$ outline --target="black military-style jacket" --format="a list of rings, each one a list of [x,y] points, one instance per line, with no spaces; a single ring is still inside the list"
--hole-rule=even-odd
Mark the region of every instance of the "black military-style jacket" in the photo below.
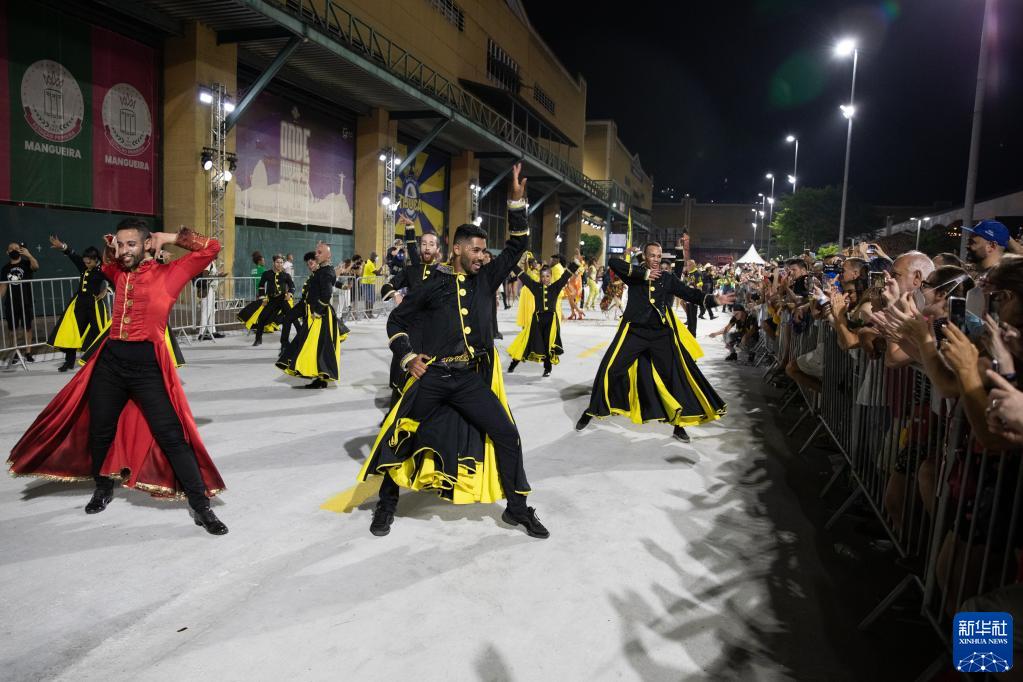
[[[63,252],[72,262],[76,267],[80,274],[80,281],[78,289],[78,293],[86,293],[97,298],[105,295],[109,281],[102,272],[100,265],[91,268],[87,268],[83,258],[68,246]]]
[[[569,264],[559,279],[546,286],[528,276],[525,272],[519,271],[516,276],[532,294],[535,300],[534,315],[538,316],[548,314],[553,314],[557,311],[559,295],[570,279],[580,267],[574,262]]]
[[[336,280],[336,276],[332,265],[328,262],[321,264],[308,278],[303,292],[303,296],[313,314],[324,315],[331,306],[331,300]]]
[[[402,365],[419,353],[442,360],[449,358],[469,359],[489,353],[493,346],[493,330],[494,302],[497,291],[525,251],[528,243],[528,227],[525,209],[509,210],[509,237],[502,252],[475,275],[458,274],[448,265],[436,265],[428,279],[411,289],[400,305],[389,314],[387,328],[390,348]],[[416,325],[420,347],[413,347],[409,334]]]
[[[308,302],[308,292],[311,280],[313,279],[314,272],[309,275],[304,282],[301,289],[301,293],[299,299],[296,303],[296,305],[300,303]]]
[[[406,265],[386,283],[381,287],[381,296],[386,300],[393,296],[396,292],[403,290],[410,290],[421,285],[432,275],[438,264],[434,263],[429,264],[423,263],[415,239],[415,228],[405,230],[405,239],[407,258]]]
[[[666,324],[667,311],[673,306],[675,296],[690,302],[697,303],[703,300],[704,294],[698,289],[688,286],[670,272],[662,272],[656,280],[649,280],[647,267],[632,265],[621,259],[613,258],[608,261],[608,267],[628,285],[628,298],[623,316],[625,321],[638,326],[656,327]]]
[[[287,273],[283,271],[279,273],[272,270],[265,270],[261,278],[258,287],[259,296],[274,298],[289,293],[294,293],[295,289],[295,285],[291,276]]]

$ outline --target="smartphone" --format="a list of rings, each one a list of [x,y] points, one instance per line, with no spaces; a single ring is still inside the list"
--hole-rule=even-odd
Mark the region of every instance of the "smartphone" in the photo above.
[[[875,289],[884,289],[886,280],[884,272],[871,272],[869,275],[869,287]]]
[[[966,299],[963,297],[948,297],[949,317],[949,324],[956,326],[966,334]]]
[[[877,249],[876,245],[871,244],[869,244],[865,252],[869,255],[874,255],[877,253]]]

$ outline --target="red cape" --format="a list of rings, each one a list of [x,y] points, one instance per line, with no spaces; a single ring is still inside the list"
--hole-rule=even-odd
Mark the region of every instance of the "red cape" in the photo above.
[[[102,345],[89,361],[43,410],[12,450],[8,462],[11,474],[37,476],[66,481],[91,479],[91,456],[88,446],[89,415],[87,395],[89,382],[97,360],[103,351]],[[116,436],[100,473],[121,481],[124,486],[139,489],[161,497],[183,495],[170,464],[155,440],[143,415],[134,401],[129,400],[118,421]],[[177,374],[165,343],[154,343],[157,359],[171,403],[182,424],[185,440],[193,447],[208,494],[212,495],[224,489],[224,483],[201,440]]]

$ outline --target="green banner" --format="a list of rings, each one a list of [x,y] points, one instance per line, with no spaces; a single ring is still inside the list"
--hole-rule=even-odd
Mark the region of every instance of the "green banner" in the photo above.
[[[8,41],[11,154],[11,196],[23,202],[88,207],[92,205],[92,130],[90,125],[92,105],[92,58],[89,25],[69,19],[40,3],[8,3]]]

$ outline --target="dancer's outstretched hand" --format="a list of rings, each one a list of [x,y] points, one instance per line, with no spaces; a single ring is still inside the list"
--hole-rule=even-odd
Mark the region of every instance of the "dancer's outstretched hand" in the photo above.
[[[515,201],[523,199],[525,196],[527,178],[520,179],[520,174],[522,167],[521,161],[517,163],[514,164],[512,170],[512,180],[511,185],[510,200]]]

